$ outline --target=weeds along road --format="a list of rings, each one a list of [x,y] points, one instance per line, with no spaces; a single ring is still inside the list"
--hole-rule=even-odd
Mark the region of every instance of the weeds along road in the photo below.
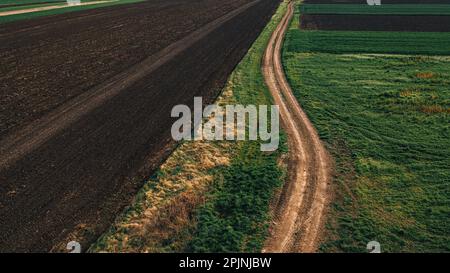
[[[175,104],[193,105],[193,96],[203,96],[205,104],[212,102],[225,83],[228,76],[246,52],[270,18],[278,4],[277,0],[209,0],[205,1],[171,0],[165,1],[155,0],[135,4],[98,9],[36,19],[3,25],[0,31],[0,155],[0,252],[59,251],[72,239],[80,241],[84,249],[103,232],[134,195],[143,183],[174,148],[170,133],[171,124],[170,111]]]
[[[318,237],[322,228],[329,193],[328,186],[331,180],[331,160],[316,131],[296,99],[285,77],[281,61],[281,52],[284,38],[294,11],[294,2],[290,1],[288,9],[282,20],[273,33],[265,52],[262,68],[264,77],[276,104],[280,107],[281,120],[288,135],[289,154],[288,177],[279,201],[275,210],[275,223],[271,229],[271,234],[262,252],[314,252],[318,244]]]

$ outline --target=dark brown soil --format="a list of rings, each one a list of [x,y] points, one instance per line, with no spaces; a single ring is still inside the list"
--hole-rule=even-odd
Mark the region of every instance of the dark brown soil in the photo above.
[[[300,25],[302,29],[319,30],[342,30],[365,31],[404,31],[427,32],[450,32],[450,16],[430,16],[416,15],[412,16],[387,15],[322,15],[305,14],[301,16]]]
[[[47,17],[3,25],[0,29],[0,140],[13,129],[39,117],[53,109],[65,101],[86,91],[170,44],[205,24],[250,0],[196,0],[192,1],[182,0],[154,0],[146,2]]]
[[[1,112],[0,172],[0,252],[15,251],[49,251],[56,245],[66,241],[68,234],[77,229],[83,248],[105,230],[142,184],[174,147],[170,134],[172,120],[170,113],[173,106],[180,103],[192,105],[194,96],[203,96],[206,103],[211,102],[222,88],[228,76],[256,38],[276,8],[278,0],[261,0],[246,6],[247,0],[157,0],[125,6],[119,6],[55,16],[5,25],[0,30],[0,92]],[[101,85],[116,77],[121,84],[111,86],[118,93],[110,93]],[[81,100],[93,94],[97,104]],[[159,54],[169,44],[176,45],[164,55]],[[157,65],[148,64],[152,56],[165,56],[154,61]],[[122,71],[134,71],[141,76],[133,79],[134,74]],[[216,19],[226,14],[233,14],[225,19]],[[181,43],[173,43],[184,37]]]

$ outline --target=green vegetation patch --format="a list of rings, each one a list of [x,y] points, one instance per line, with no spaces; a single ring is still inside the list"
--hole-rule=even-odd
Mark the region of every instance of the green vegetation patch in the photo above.
[[[52,2],[50,3],[38,3],[20,6],[9,6],[1,8],[1,5],[0,8],[0,12],[6,12],[11,11],[28,9],[45,7],[50,6],[63,6],[67,4],[65,2],[59,3],[61,2]],[[3,15],[0,19],[0,21],[2,17],[3,17]],[[14,15],[9,15],[12,16]],[[10,16],[5,16],[8,17]]]
[[[188,251],[199,252],[260,252],[267,235],[269,203],[273,195],[274,190],[282,185],[281,180],[282,174],[277,163],[278,153],[263,155],[259,150],[259,145],[246,144],[241,147],[238,156],[233,159],[231,166],[222,170],[220,174],[223,178],[216,181],[215,189],[211,195],[211,199],[198,211],[197,218],[198,222],[194,237],[189,246]]]
[[[2,0],[0,4],[0,7],[6,5],[16,5],[33,4],[39,3],[58,2],[67,2],[64,0]]]
[[[379,15],[450,15],[450,4],[384,4],[377,6],[372,6],[365,4],[304,4],[300,6],[302,14],[346,14],[350,15],[354,14]]]

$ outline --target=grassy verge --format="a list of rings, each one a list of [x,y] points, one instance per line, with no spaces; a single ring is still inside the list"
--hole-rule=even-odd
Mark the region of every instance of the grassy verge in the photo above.
[[[65,3],[54,2],[50,3],[38,3],[21,6],[14,6],[1,8],[1,5],[0,8],[0,12],[5,12],[19,10],[35,8],[38,8],[50,6],[63,6],[68,5]]]
[[[194,252],[223,252],[260,251],[267,235],[269,220],[269,204],[276,190],[281,187],[284,176],[284,168],[280,163],[280,158],[287,150],[285,135],[281,135],[281,146],[277,152],[267,153],[260,151],[260,143],[256,141],[228,142],[186,142],[181,145],[139,193],[132,205],[120,216],[110,230],[105,234],[91,247],[90,251],[163,252],[185,251]],[[284,2],[230,77],[228,83],[218,101],[218,105],[231,104],[242,104],[267,105],[272,104],[272,99],[263,79],[260,67],[263,54],[271,34],[288,6]]]
[[[355,14],[378,15],[450,15],[450,4],[384,4],[377,6],[372,6],[365,4],[304,4],[300,6],[302,13],[307,14],[349,14],[347,15]]]
[[[20,5],[29,4],[42,3],[53,2],[57,2],[66,1],[64,0],[2,0],[0,4],[0,8],[3,5]]]
[[[288,33],[283,56],[283,60],[288,79],[298,99],[319,132],[336,161],[337,175],[334,183],[336,195],[332,205],[327,226],[328,233],[321,247],[321,251],[365,252],[366,244],[373,240],[380,242],[383,252],[417,252],[450,251],[450,156],[450,57],[413,55],[417,53],[417,48],[412,39],[416,33],[405,34],[411,39],[401,51],[402,55],[395,55],[404,37],[395,38],[396,33],[313,32],[307,33],[293,26]],[[368,45],[365,39],[384,40],[398,39],[398,46],[387,43]],[[443,44],[426,51],[430,54],[448,53]],[[448,34],[430,34],[430,37],[448,39]],[[325,40],[338,49],[331,54]],[[366,37],[348,41],[349,37]],[[368,54],[375,52],[384,54]]]
[[[60,14],[91,9],[104,7],[118,5],[134,3],[145,1],[146,0],[118,0],[113,2],[94,4],[90,5],[78,6],[69,6],[65,8],[54,9],[50,10],[40,11],[13,15],[3,16],[0,17],[0,24],[5,23],[21,20],[25,20],[39,17]],[[32,5],[34,6],[29,6],[15,7],[11,10],[14,10],[39,7],[36,5]],[[12,8],[4,8],[0,10],[1,11],[5,11]],[[38,6],[44,7],[50,4],[43,4]],[[84,2],[91,2],[95,0],[90,1],[81,1]],[[56,3],[52,5],[59,4]]]

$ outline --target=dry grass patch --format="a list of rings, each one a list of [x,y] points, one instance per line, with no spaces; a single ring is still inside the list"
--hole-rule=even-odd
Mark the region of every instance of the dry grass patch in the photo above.
[[[186,236],[190,236],[188,230],[196,225],[193,214],[196,208],[205,202],[205,195],[214,179],[213,169],[229,165],[235,143],[224,141],[194,141],[181,144],[159,169],[156,178],[150,180],[139,193],[130,207],[116,221],[109,231],[105,234],[90,248],[90,252],[165,252],[182,251],[189,240]],[[231,88],[226,88],[217,102],[219,105],[227,103],[232,100],[233,93]]]
[[[428,105],[426,106],[422,106],[420,110],[422,112],[428,114],[433,114],[446,113],[450,113],[450,108],[446,108],[439,105]]]
[[[435,77],[435,74],[432,72],[419,72],[421,73],[417,73],[416,76],[417,78],[422,79],[431,79]]]

